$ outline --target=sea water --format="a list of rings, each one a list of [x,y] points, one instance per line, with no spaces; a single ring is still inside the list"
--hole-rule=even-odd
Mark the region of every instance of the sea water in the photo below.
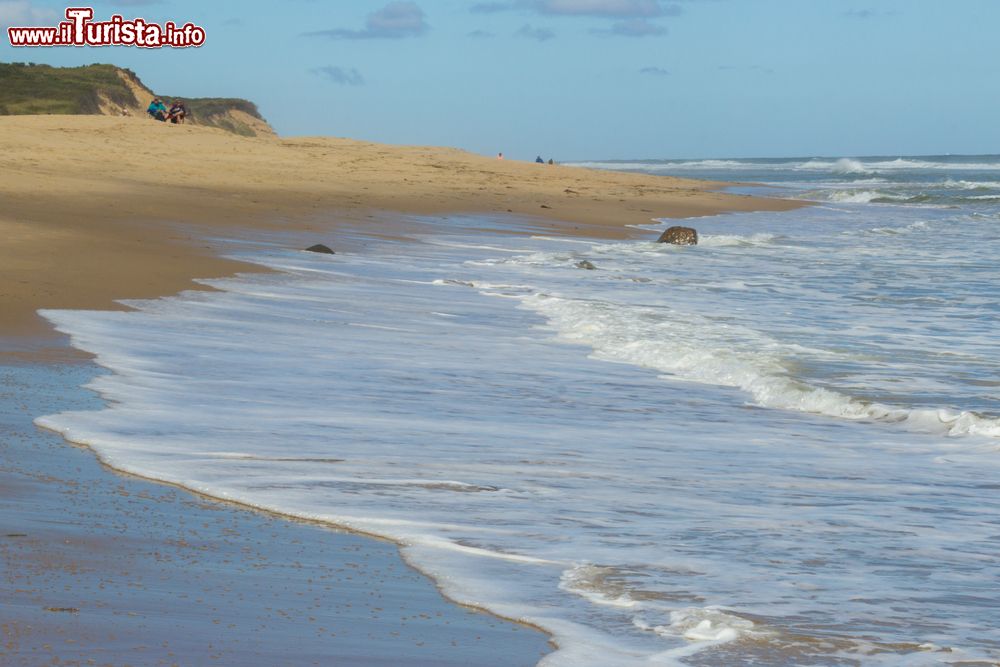
[[[368,248],[327,257],[271,245],[235,248],[232,254],[278,271],[209,282],[219,290],[133,303],[133,312],[45,311],[45,315],[111,372],[91,382],[108,407],[43,417],[38,423],[92,447],[114,467],[241,502],[392,538],[453,599],[546,628],[559,644],[544,665],[702,664],[707,665],[929,665],[1000,661],[1000,365],[998,350],[1000,215],[1000,158],[880,159],[752,162],[626,165],[659,173],[702,171],[724,180],[770,180],[784,195],[824,202],[792,212],[733,214],[688,221],[702,236],[696,248],[655,244],[659,222],[621,242],[549,237],[514,219],[421,219],[413,242],[380,240],[352,231]]]

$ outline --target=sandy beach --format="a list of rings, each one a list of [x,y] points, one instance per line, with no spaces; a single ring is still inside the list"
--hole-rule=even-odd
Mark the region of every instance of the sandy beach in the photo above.
[[[430,215],[462,213],[506,213],[536,219],[563,233],[620,238],[630,232],[625,225],[644,224],[657,217],[688,217],[729,211],[794,208],[793,203],[712,192],[716,184],[665,177],[607,172],[482,157],[455,149],[382,145],[336,138],[245,138],[211,128],[163,125],[145,119],[92,116],[20,116],[0,118],[0,230],[6,242],[0,247],[0,272],[5,287],[0,295],[0,331],[9,336],[43,336],[48,329],[35,313],[38,308],[108,308],[115,299],[159,296],[195,287],[191,279],[226,275],[251,268],[216,257],[211,239],[263,231],[314,233],[317,241],[336,247],[336,221],[376,220],[380,211]]]
[[[276,235],[296,243],[321,242],[338,249],[337,225],[379,224],[378,233],[400,238],[409,232],[398,215],[513,214],[560,234],[624,239],[653,218],[697,216],[729,211],[790,209],[795,203],[721,194],[704,182],[485,158],[453,149],[391,146],[334,138],[245,138],[208,128],[163,125],[135,118],[30,116],[0,118],[0,235],[0,336],[4,378],[0,498],[5,518],[0,546],[6,573],[1,648],[14,664],[36,664],[40,655],[67,664],[121,664],[141,649],[144,664],[188,664],[207,654],[220,665],[263,655],[281,656],[282,664],[327,664],[332,655],[359,664],[492,664],[533,664],[547,648],[544,634],[448,604],[427,580],[402,564],[392,544],[282,520],[201,499],[172,488],[115,475],[82,451],[31,425],[33,416],[100,401],[78,386],[100,370],[72,350],[36,313],[39,308],[118,309],[117,299],[163,296],[199,286],[191,281],[262,269],[219,257],[220,240]],[[191,615],[192,599],[204,613]]]
[[[0,667],[291,666],[411,667],[1000,666],[1000,494],[1000,298],[1000,135],[993,117],[1000,95],[982,76],[999,58],[1000,2],[951,3],[679,2],[668,0],[522,0],[245,3],[129,0],[78,7],[47,0],[0,0],[0,499]]]

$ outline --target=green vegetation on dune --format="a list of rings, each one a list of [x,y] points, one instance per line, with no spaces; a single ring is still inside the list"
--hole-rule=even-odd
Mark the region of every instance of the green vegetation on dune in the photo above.
[[[60,68],[43,65],[19,63],[0,63],[0,115],[43,114],[99,114],[101,98],[120,106],[137,106],[139,102],[118,74],[119,67],[98,64],[69,68]],[[122,70],[134,77],[134,73],[127,70]]]
[[[30,63],[0,63],[0,115],[42,115],[46,114],[79,115],[116,114],[121,109],[127,109],[136,116],[144,113],[153,95],[133,71],[106,64],[62,68]],[[183,99],[189,113],[189,121],[195,124],[215,127],[244,136],[253,136],[268,125],[254,103],[243,99],[231,98],[193,98],[182,96],[159,95],[168,108],[172,100]],[[232,112],[241,112],[261,122],[250,121]],[[145,90],[145,94],[132,92]]]

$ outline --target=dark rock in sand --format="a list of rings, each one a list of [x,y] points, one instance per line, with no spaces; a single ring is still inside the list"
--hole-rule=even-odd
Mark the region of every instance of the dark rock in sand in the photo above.
[[[316,244],[305,249],[306,251],[319,253],[326,254],[335,254],[335,252],[327,246],[322,244]]]
[[[586,260],[582,260],[574,265],[578,268],[588,270],[594,270],[598,267]]]
[[[696,230],[692,228],[680,226],[674,226],[667,229],[658,239],[657,243],[669,243],[679,245],[697,245],[698,241],[698,235]]]

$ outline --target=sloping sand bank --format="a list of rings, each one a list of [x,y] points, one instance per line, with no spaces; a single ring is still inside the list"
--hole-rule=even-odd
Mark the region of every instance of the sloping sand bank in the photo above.
[[[509,213],[537,218],[556,232],[613,237],[626,237],[626,225],[648,223],[651,218],[698,216],[727,211],[795,208],[794,202],[727,195],[710,190],[717,184],[664,177],[628,174],[487,158],[448,148],[392,146],[334,138],[245,138],[211,128],[166,125],[142,118],[82,116],[22,116],[0,118],[0,307],[0,335],[37,339],[49,329],[35,313],[38,308],[110,308],[114,299],[152,297],[195,287],[190,279],[215,277],[254,268],[219,258],[210,239],[254,230],[316,231],[318,240],[329,241],[337,220],[377,220],[377,210],[416,214]]]

